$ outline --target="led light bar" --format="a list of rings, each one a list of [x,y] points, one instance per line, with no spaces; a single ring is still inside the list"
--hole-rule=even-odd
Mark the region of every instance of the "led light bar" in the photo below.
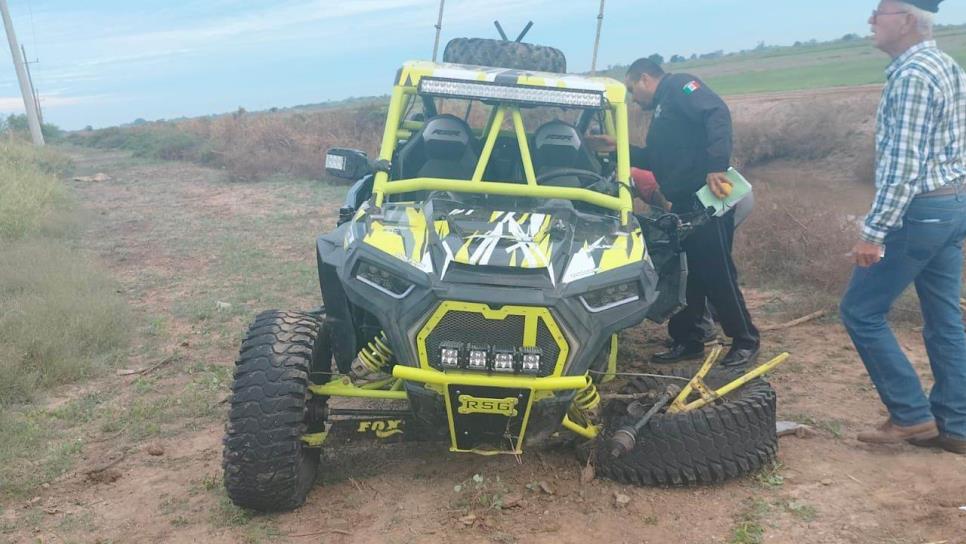
[[[539,347],[500,347],[476,344],[466,344],[456,341],[445,341],[439,345],[439,366],[443,369],[460,369],[482,371],[493,371],[503,373],[539,374],[541,369],[542,351]]]
[[[536,105],[582,107],[587,108],[604,108],[604,96],[602,91],[574,89],[556,89],[532,86],[499,84],[491,82],[479,82],[427,77],[420,80],[419,93],[433,96],[470,99],[506,101]]]
[[[440,361],[443,366],[449,368],[458,368],[460,353],[464,346],[458,342],[443,342],[440,346]]]
[[[539,372],[540,368],[541,355],[538,349],[528,348],[523,348],[520,353],[521,363],[521,370],[525,373],[534,373]]]
[[[513,349],[494,349],[494,356],[493,369],[498,372],[514,372],[515,370],[514,365],[515,353]]]
[[[481,346],[471,345],[467,347],[468,355],[468,361],[467,368],[474,370],[487,370],[488,355],[489,349],[485,346]]]

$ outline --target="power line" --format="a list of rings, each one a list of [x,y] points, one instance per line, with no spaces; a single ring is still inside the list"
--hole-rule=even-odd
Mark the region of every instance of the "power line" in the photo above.
[[[600,40],[605,8],[605,0],[601,0],[599,13],[597,17],[597,25],[596,34],[593,52],[591,71],[591,75],[596,75],[596,69],[598,54]]]
[[[7,37],[17,74],[20,87],[24,102],[26,115],[33,142],[36,146],[44,146],[44,140],[39,119],[37,113],[37,106],[33,90],[30,83],[21,49],[18,45],[13,25],[6,0],[0,0],[0,9]]]
[[[33,93],[35,105],[36,105],[39,123],[43,126],[43,115],[38,92],[32,78],[32,74],[30,67],[31,62],[26,60],[28,58],[23,44],[21,42],[21,50],[27,75],[29,85]]]
[[[434,63],[437,59],[437,55],[442,25],[443,15],[445,0],[440,0],[440,3],[437,23],[435,26],[436,30],[435,41],[434,45],[432,59]]]

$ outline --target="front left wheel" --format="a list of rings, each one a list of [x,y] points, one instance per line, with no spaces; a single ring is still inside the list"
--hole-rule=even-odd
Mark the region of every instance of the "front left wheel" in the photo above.
[[[302,440],[303,434],[314,431],[319,423],[313,421],[309,389],[311,373],[318,368],[318,359],[329,353],[328,340],[323,330],[324,319],[312,314],[295,312],[267,311],[258,315],[248,330],[237,359],[223,455],[224,483],[229,497],[236,505],[260,511],[281,511],[294,509],[302,504],[316,479],[320,460],[320,449],[308,447]]]

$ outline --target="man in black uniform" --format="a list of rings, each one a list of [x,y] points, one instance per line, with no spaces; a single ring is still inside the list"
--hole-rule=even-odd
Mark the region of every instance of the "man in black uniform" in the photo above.
[[[672,211],[685,217],[703,209],[694,194],[705,184],[719,197],[724,197],[725,172],[729,169],[732,147],[732,125],[729,109],[722,99],[695,77],[685,74],[667,74],[655,63],[647,59],[638,59],[628,70],[626,80],[628,92],[641,107],[654,112],[644,148],[631,147],[631,164],[654,172],[663,195],[672,203]],[[682,244],[686,252],[689,271],[686,292],[687,307],[670,319],[669,330],[673,343],[669,351],[654,355],[654,362],[668,363],[703,358],[705,333],[699,325],[708,299],[715,306],[724,333],[732,339],[731,349],[720,364],[727,366],[743,366],[756,360],[759,348],[759,334],[752,322],[737,282],[737,272],[731,255],[735,221],[733,210],[723,216],[711,218],[709,222],[695,229]],[[587,137],[588,146],[599,151],[613,150],[615,143],[611,137],[598,135]]]

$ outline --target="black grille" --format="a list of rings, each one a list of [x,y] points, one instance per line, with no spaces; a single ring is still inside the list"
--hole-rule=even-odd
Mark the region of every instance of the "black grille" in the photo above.
[[[440,359],[440,344],[447,341],[507,348],[523,347],[525,317],[517,315],[509,315],[501,319],[486,319],[481,313],[464,311],[449,311],[443,317],[426,339],[426,350],[431,367],[442,369]],[[538,319],[536,346],[542,350],[540,377],[552,374],[560,353],[560,348],[545,323]]]

